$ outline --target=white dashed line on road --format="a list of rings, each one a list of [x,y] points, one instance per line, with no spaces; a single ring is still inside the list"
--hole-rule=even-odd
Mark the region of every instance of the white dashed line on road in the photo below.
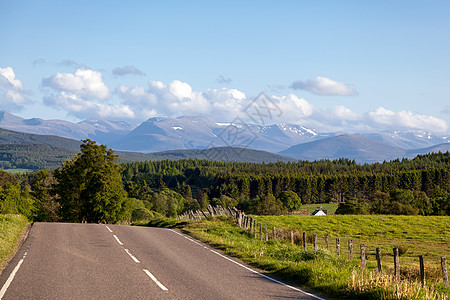
[[[146,269],[143,269],[144,272],[159,286],[162,290],[167,291],[168,289],[156,279],[157,278]]]

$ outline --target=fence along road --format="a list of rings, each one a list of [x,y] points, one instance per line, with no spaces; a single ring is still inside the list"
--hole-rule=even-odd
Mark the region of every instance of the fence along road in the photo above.
[[[173,299],[324,299],[308,293],[297,287],[280,282],[208,246],[174,230],[157,228],[88,224],[36,223],[32,228],[27,239],[17,254],[0,276],[0,299]]]

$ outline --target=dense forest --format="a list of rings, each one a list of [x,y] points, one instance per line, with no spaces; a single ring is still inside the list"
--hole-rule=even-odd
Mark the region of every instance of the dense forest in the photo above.
[[[160,214],[174,218],[187,210],[204,208],[209,204],[236,207],[252,214],[278,214],[291,213],[301,209],[302,204],[332,202],[339,203],[337,214],[393,214],[416,215],[450,215],[450,152],[416,156],[412,160],[405,159],[388,162],[362,165],[346,159],[330,161],[326,160],[313,162],[282,162],[262,164],[197,160],[168,160],[126,163],[96,166],[103,156],[91,155],[89,168],[96,171],[90,172],[85,162],[72,170],[71,160],[55,171],[41,170],[27,174],[15,175],[0,171],[0,213],[21,213],[35,221],[62,221],[93,220],[117,222],[123,220],[144,220]],[[99,203],[107,203],[116,194],[120,194],[119,206],[115,206],[115,215],[106,217],[91,216],[87,210],[84,216],[69,216],[72,206],[68,199],[75,203],[85,202],[92,206],[94,198]],[[113,169],[118,170],[118,177],[114,180],[110,175],[103,177]],[[84,189],[78,193],[67,190],[68,185]],[[98,146],[93,143],[87,149],[100,147],[100,152],[106,151],[106,147]],[[117,158],[108,150],[104,156],[111,156],[111,162]],[[79,177],[83,179],[81,184],[74,184]],[[112,182],[108,188],[102,187],[108,181]],[[105,198],[102,190],[112,194]],[[114,185],[117,179],[121,187]],[[99,192],[93,194],[94,186]],[[115,189],[121,193],[110,193]],[[80,207],[80,213],[87,209]],[[101,180],[95,179],[102,174]]]
[[[140,189],[152,190],[166,188],[186,193],[196,199],[199,205],[208,201],[214,204],[233,205],[252,213],[277,214],[296,209],[300,206],[294,203],[313,203],[334,202],[341,203],[337,213],[348,213],[450,215],[450,173],[449,168],[450,156],[448,152],[425,155],[420,155],[411,160],[405,159],[388,162],[362,165],[346,159],[330,161],[326,160],[313,162],[302,161],[298,162],[260,164],[193,160],[137,162],[123,164],[123,178],[127,191],[137,197],[148,197],[148,193],[138,193]]]

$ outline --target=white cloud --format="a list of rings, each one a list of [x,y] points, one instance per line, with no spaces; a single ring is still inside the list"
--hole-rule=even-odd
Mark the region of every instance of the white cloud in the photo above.
[[[366,113],[370,121],[378,125],[383,125],[392,128],[399,128],[422,129],[426,129],[435,132],[445,132],[448,127],[447,123],[443,120],[432,116],[419,114],[415,114],[409,111],[394,112],[383,107],[379,107],[374,111]]]
[[[245,93],[235,89],[220,88],[222,89],[209,89],[203,93],[204,96],[212,106],[212,113],[217,120],[224,121],[229,121],[237,116],[242,110],[245,103],[246,97]]]
[[[332,115],[333,115],[337,118],[348,121],[357,121],[361,120],[361,116],[356,113],[355,113],[348,108],[342,105],[337,105],[339,106],[335,106],[331,111]]]
[[[18,79],[17,79],[14,71],[11,67],[1,68],[0,66],[0,104],[2,108],[11,111],[18,111],[22,110],[24,105],[30,102],[25,96],[25,93],[22,82]]]
[[[133,120],[136,116],[130,106],[116,103],[110,99],[111,95],[110,91],[103,81],[101,73],[88,69],[81,68],[72,73],[58,73],[43,80],[42,83],[43,90],[45,94],[44,99],[44,104],[60,109],[64,110],[69,114],[81,119],[94,118]]]
[[[51,88],[57,91],[69,93],[85,98],[93,99],[99,99],[104,100],[110,96],[110,92],[107,86],[103,82],[101,73],[89,69],[79,68],[74,74],[70,73],[58,73],[50,77],[43,80],[43,86]]]
[[[49,95],[44,98],[44,103],[47,105],[62,109],[68,112],[68,114],[72,115],[81,119],[97,118],[112,119],[122,119],[129,120],[134,119],[135,116],[132,110],[127,105],[122,105],[102,103],[98,103],[94,101],[82,98],[75,94],[63,91],[58,93]]]
[[[255,102],[253,98],[247,98],[245,93],[236,89],[225,88],[196,91],[186,82],[176,80],[166,83],[159,81],[149,81],[147,87],[138,86],[134,87],[122,85],[116,87],[112,96],[107,86],[103,83],[101,73],[90,70],[79,69],[74,73],[59,73],[43,80],[44,101],[46,105],[65,110],[70,114],[81,119],[92,118],[114,119],[141,122],[151,117],[160,116],[174,117],[185,115],[205,116],[215,121],[229,122],[239,117],[245,121],[251,122],[251,117],[246,112],[247,107]],[[340,105],[326,109],[319,109],[305,99],[292,94],[284,96],[276,96],[268,97],[276,109],[264,123],[290,123],[308,126],[325,131],[343,131],[350,132],[395,129],[426,129],[437,133],[446,131],[448,127],[445,121],[429,115],[416,114],[406,111],[395,112],[382,107],[372,111],[360,114],[353,112],[350,108]],[[22,101],[20,90],[21,84],[9,70],[3,76],[1,86],[9,86],[8,97],[18,103]]]
[[[20,80],[16,79],[15,76],[14,70],[10,67],[5,67],[7,68],[0,68],[0,86],[1,86],[8,89],[23,90],[23,86]]]
[[[348,85],[342,82],[338,82],[325,77],[319,77],[321,76],[305,81],[294,81],[289,87],[295,90],[304,90],[308,91],[317,95],[326,96],[353,96],[358,95],[356,88],[352,85]]]
[[[222,88],[220,89],[209,89],[204,92],[194,91],[188,83],[177,80],[175,80],[167,84],[160,81],[150,81],[147,89],[140,87],[134,87],[120,86],[116,88],[115,93],[126,103],[132,108],[136,115],[143,119],[155,116],[155,112],[164,116],[199,115],[207,116],[213,119],[228,120],[235,118],[241,110],[246,97],[244,93],[235,89]]]
[[[275,96],[271,96],[275,104],[279,109],[281,113],[278,119],[273,121],[280,122],[288,122],[299,123],[312,115],[314,111],[314,106],[305,99],[304,98],[300,98],[293,94],[289,94],[288,96],[280,96],[282,97]]]

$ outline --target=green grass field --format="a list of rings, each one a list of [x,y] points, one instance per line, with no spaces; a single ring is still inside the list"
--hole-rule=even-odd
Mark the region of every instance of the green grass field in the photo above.
[[[0,214],[0,270],[2,270],[7,262],[11,259],[17,249],[19,240],[25,229],[28,223],[27,218],[21,215],[4,214]]]
[[[304,251],[302,245],[293,245],[287,240],[270,240],[266,242],[256,239],[250,234],[229,221],[223,219],[209,220],[189,223],[182,229],[187,233],[227,253],[283,279],[312,289],[334,298],[345,299],[447,299],[450,289],[443,286],[440,265],[440,256],[450,256],[450,217],[394,216],[346,216],[338,215],[322,217],[291,215],[288,216],[252,216],[259,222],[268,225],[270,238],[272,232],[271,227],[283,228],[285,233],[293,229],[296,233],[296,241],[300,244],[301,231],[307,232],[310,239],[314,233],[318,235],[319,251],[313,251],[312,243],[308,243],[308,250]],[[402,281],[398,282],[392,279],[393,260],[392,247],[402,246],[404,251],[400,257]],[[418,255],[424,255],[428,291],[417,282],[419,275]],[[366,244],[367,271],[363,272],[359,266],[360,262],[359,247],[360,242]],[[376,271],[375,248],[380,246],[382,253],[383,274],[377,275]],[[348,260],[347,239],[353,239],[354,261]],[[339,258],[335,253],[335,237],[341,238],[341,254]],[[329,235],[329,250],[325,249],[325,235]],[[376,285],[381,282],[390,282],[380,287]],[[368,280],[372,276],[377,277],[376,282]],[[361,284],[365,284],[364,292],[361,291]],[[409,294],[399,298],[399,293]],[[425,293],[435,296],[426,298]]]
[[[22,174],[29,173],[34,171],[36,170],[26,169],[22,169],[19,168],[15,169],[5,169],[1,171],[7,172],[13,174]]]
[[[388,269],[393,266],[393,247],[400,247],[407,252],[401,254],[400,261],[405,266],[416,268],[419,264],[419,255],[423,255],[426,263],[432,273],[440,264],[440,256],[450,256],[450,216],[413,216],[373,215],[333,215],[324,217],[302,216],[254,216],[258,223],[267,224],[269,229],[273,227],[296,231],[299,233],[305,231],[308,235],[317,234],[319,246],[325,248],[325,236],[329,235],[329,250],[335,249],[336,238],[340,238],[341,250],[342,255],[348,255],[348,240],[352,239],[354,252],[359,253],[359,244],[365,244],[368,261],[375,259],[375,253],[377,246],[381,249],[383,261]]]

